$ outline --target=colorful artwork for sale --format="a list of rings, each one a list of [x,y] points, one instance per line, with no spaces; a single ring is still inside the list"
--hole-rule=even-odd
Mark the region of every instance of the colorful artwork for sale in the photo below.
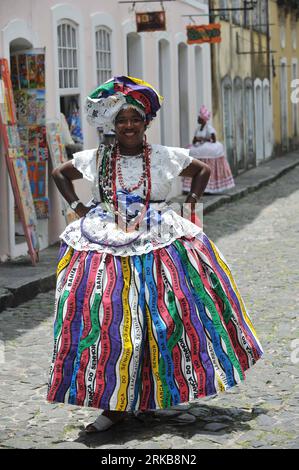
[[[45,125],[45,90],[39,89],[33,90],[27,90],[27,122],[30,126],[30,124],[41,125]]]
[[[37,88],[36,77],[36,63],[35,56],[31,55],[27,55],[28,76],[29,78],[29,88],[33,88],[33,89]]]
[[[4,102],[0,106],[0,132],[4,146],[4,151],[6,163],[13,191],[18,213],[22,224],[32,262],[34,266],[38,260],[39,241],[38,238],[36,214],[32,196],[26,161],[22,154],[16,121],[16,114],[13,95],[11,79],[10,77],[8,63],[6,59],[0,59],[0,82],[3,89]]]
[[[19,84],[19,76],[18,71],[17,58],[16,56],[12,56],[11,59],[11,74],[12,88],[15,89],[19,89],[20,85]]]
[[[27,165],[25,159],[21,157],[12,160],[15,170],[16,177],[18,182],[18,185],[21,191],[26,221],[29,226],[35,225],[36,221],[36,216],[35,212],[33,208],[33,202],[30,184],[28,180],[28,176]]]
[[[16,116],[17,114],[18,125],[26,125],[27,123],[27,91],[25,90],[17,90],[15,91],[14,92],[14,97],[16,105]]]
[[[28,139],[27,154],[26,154],[29,161],[31,160],[38,161],[43,161],[48,159],[48,152],[46,136],[46,130],[45,126],[30,126],[27,128],[28,132],[26,136]]]
[[[47,139],[50,155],[53,169],[57,167],[68,160],[66,153],[64,144],[62,143],[60,123],[57,119],[52,121],[47,121],[46,125],[47,133]],[[64,199],[60,196],[62,214],[64,215],[67,225],[78,218],[74,211],[71,210]]]
[[[27,62],[27,58],[25,54],[20,54],[17,56],[18,62],[18,67],[19,83],[21,88],[28,88],[29,83],[28,76]]]
[[[44,89],[45,87],[45,57],[44,53],[33,52],[35,50],[29,50],[22,53],[17,53],[11,56],[11,76],[12,86],[14,90],[21,89],[35,89],[39,88]]]
[[[36,80],[37,88],[45,88],[45,55],[43,54],[38,54],[35,56],[36,60]]]
[[[27,166],[28,168],[28,172],[30,183],[32,195],[34,199],[37,199],[46,197],[46,183],[47,171],[46,162],[28,162]]]
[[[11,68],[14,74],[14,94],[16,105],[16,112],[19,128],[20,140],[20,144],[27,162],[30,179],[30,183],[34,202],[42,197],[46,199],[47,193],[46,165],[38,165],[39,162],[46,162],[48,159],[48,151],[45,121],[45,57],[43,51],[39,49],[14,54],[11,59]],[[37,216],[44,218],[48,207],[44,200],[35,206],[44,209],[37,211]],[[38,171],[37,168],[43,168],[43,171]],[[40,193],[42,187],[44,190]]]
[[[45,219],[49,217],[49,202],[48,198],[43,198],[39,199],[35,199],[34,202],[35,209],[37,216],[38,219]]]
[[[7,129],[8,139],[10,147],[20,147],[20,139],[17,125],[15,124],[13,125],[7,125]]]
[[[52,121],[47,121],[46,125],[47,141],[50,153],[53,168],[55,168],[68,160],[66,153],[64,144],[62,142],[60,125],[58,120],[54,120]]]

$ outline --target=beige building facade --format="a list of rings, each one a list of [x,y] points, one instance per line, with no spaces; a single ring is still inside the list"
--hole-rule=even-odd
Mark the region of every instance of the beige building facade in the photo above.
[[[222,42],[211,46],[212,80],[212,92],[214,125],[218,133],[218,138],[224,141],[228,160],[234,175],[244,171],[259,164],[266,159],[271,157],[273,150],[271,82],[269,60],[269,31],[268,0],[261,0],[257,2],[228,0],[209,0],[211,21],[221,24]]]
[[[276,155],[298,148],[299,144],[299,34],[299,1],[271,1],[269,5],[270,15],[270,33],[271,47],[274,51],[271,57],[272,91],[273,101],[274,131],[274,147]]]

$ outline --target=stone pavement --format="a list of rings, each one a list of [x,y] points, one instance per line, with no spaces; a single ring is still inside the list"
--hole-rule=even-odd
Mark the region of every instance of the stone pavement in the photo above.
[[[36,267],[32,267],[29,256],[5,263],[0,263],[0,314],[6,307],[14,307],[25,301],[34,298],[39,292],[47,292],[55,287],[55,272],[59,243],[40,252],[40,261]],[[237,200],[249,193],[271,183],[299,164],[299,152],[294,152],[267,162],[241,175],[236,178],[236,187],[220,195],[209,195],[202,198],[204,214],[210,213],[224,204]],[[186,196],[177,197],[177,201],[182,203],[185,200]]]
[[[52,352],[52,327],[54,291],[39,294],[36,298],[16,308],[8,308],[0,314],[0,360],[1,364],[0,371],[0,448],[27,448],[170,449],[265,448],[299,448],[299,326],[298,322],[299,298],[299,259],[298,248],[299,226],[299,166],[272,183],[231,204],[226,204],[204,217],[204,230],[224,254],[231,267],[266,354],[247,374],[247,380],[239,386],[210,400],[200,400],[192,404],[190,412],[198,418],[194,424],[185,426],[170,425],[166,420],[143,423],[131,417],[111,431],[98,435],[86,436],[82,431],[84,426],[98,415],[98,411],[60,404],[50,404],[45,401],[47,378]]]

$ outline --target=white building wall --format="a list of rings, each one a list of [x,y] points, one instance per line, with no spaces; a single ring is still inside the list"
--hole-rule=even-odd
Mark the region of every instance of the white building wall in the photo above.
[[[46,94],[47,100],[46,115],[47,119],[57,118],[59,114],[59,104],[57,46],[57,24],[60,20],[69,19],[78,25],[79,37],[79,70],[80,104],[82,110],[85,97],[96,85],[95,42],[95,28],[100,25],[108,27],[112,32],[112,75],[127,75],[127,44],[126,35],[130,32],[136,32],[135,15],[130,4],[119,4],[117,0],[71,0],[59,2],[52,0],[0,0],[0,56],[10,59],[10,42],[19,38],[27,40],[34,48],[46,47]],[[179,146],[178,60],[177,55],[177,46],[178,38],[186,42],[185,28],[189,20],[181,15],[206,13],[208,10],[207,1],[182,0],[174,2],[165,3],[167,32],[163,33],[141,33],[142,61],[143,78],[159,90],[158,42],[160,38],[168,38],[170,50],[169,96],[170,102],[166,107],[170,114],[169,118],[168,145]],[[6,255],[15,256],[10,247],[10,240],[13,235],[8,228],[13,215],[12,195],[2,152],[1,154],[0,169],[1,185],[0,189],[1,207],[0,212],[7,223],[1,224],[0,239],[0,259],[4,259]],[[189,132],[191,141],[196,123],[198,109],[196,95],[198,97],[195,61],[195,46],[188,46]],[[49,194],[52,216],[48,223],[48,244],[55,242],[65,225],[64,218],[59,214],[58,194],[50,175],[49,186]],[[203,81],[201,92],[207,106],[211,108],[211,78],[209,45],[205,44],[202,47],[202,62],[205,75]],[[98,145],[97,132],[87,124],[83,115],[82,122],[84,138],[84,148],[93,148]],[[160,144],[160,124],[158,116],[148,131],[148,141]],[[80,181],[75,183],[76,192],[84,200],[88,200],[90,193],[87,183]],[[134,6],[136,11],[161,9],[158,3]],[[19,250],[18,255],[27,253],[27,247],[25,243]],[[209,17],[202,17],[201,22],[207,22]]]

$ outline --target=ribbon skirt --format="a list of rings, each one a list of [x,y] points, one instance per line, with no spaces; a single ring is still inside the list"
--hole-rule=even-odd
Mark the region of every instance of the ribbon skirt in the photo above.
[[[225,156],[215,158],[209,158],[199,157],[200,161],[208,165],[211,171],[210,177],[207,185],[205,189],[205,193],[220,193],[231,188],[235,187],[234,179],[228,162]],[[192,178],[188,177],[183,177],[183,192],[189,192],[191,188]]]
[[[93,251],[77,251],[63,242],[60,249],[57,271],[57,283],[55,299],[54,350],[49,379],[47,400],[94,408],[123,411],[161,409],[226,390],[245,379],[244,372],[262,356],[263,352],[231,272],[221,253],[205,234],[200,234],[193,238],[182,237],[165,247],[154,250],[146,254],[124,257]]]

